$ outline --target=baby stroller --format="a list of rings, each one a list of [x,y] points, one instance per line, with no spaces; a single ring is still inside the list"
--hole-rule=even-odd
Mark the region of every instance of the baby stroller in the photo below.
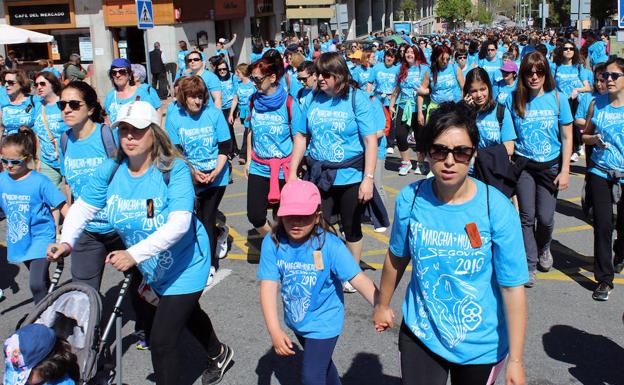
[[[86,284],[79,282],[69,282],[50,292],[24,320],[23,325],[35,323],[41,323],[55,330],[57,336],[67,339],[77,357],[80,371],[80,385],[99,385],[122,384],[122,367],[121,363],[122,355],[122,332],[121,305],[129,286],[132,274],[128,274],[121,283],[119,293],[112,313],[104,329],[101,329],[102,305],[101,297],[97,291]],[[116,326],[116,338],[114,343],[116,355],[115,363],[113,363],[110,351],[105,345],[114,323]]]

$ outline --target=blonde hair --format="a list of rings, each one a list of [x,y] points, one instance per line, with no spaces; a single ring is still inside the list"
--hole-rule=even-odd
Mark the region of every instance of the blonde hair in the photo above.
[[[179,151],[172,143],[167,133],[159,125],[151,123],[146,129],[151,129],[153,137],[153,142],[151,154],[153,164],[162,172],[169,172],[173,167],[176,159],[180,159],[188,164],[186,160]],[[122,151],[118,151],[117,156],[117,162],[120,163],[128,156]]]

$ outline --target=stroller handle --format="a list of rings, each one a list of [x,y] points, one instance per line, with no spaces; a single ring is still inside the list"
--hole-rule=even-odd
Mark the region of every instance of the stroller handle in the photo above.
[[[125,273],[125,277],[121,284],[117,299],[113,308],[111,316],[102,334],[99,342],[103,345],[107,339],[114,324],[116,318],[121,316],[121,305],[130,285],[133,275],[132,273]]]
[[[50,281],[50,285],[48,290],[48,294],[55,290],[56,286],[57,287],[63,272],[64,268],[64,259],[58,259],[56,263],[56,267],[52,277]]]

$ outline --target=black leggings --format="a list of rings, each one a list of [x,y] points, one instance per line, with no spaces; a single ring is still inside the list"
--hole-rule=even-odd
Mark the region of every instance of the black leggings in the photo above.
[[[48,288],[50,284],[49,271],[49,263],[46,258],[30,260],[23,262],[29,271],[29,284],[35,306],[44,298],[47,293]]]
[[[322,205],[323,216],[328,223],[332,223],[331,217],[335,214],[340,214],[340,223],[347,242],[357,242],[362,239],[361,218],[365,206],[359,202],[358,197],[360,182],[354,184],[337,186],[333,186],[326,192],[321,191]]]
[[[206,313],[202,310],[198,302],[202,292],[200,291],[195,293],[178,295],[162,296],[157,307],[151,307],[154,311],[153,324],[151,335],[151,357],[157,385],[179,385],[181,369],[179,360],[181,347],[179,340],[183,329],[185,325],[203,347],[211,358],[218,356],[221,348],[221,344],[216,335],[210,319]]]
[[[247,201],[247,216],[250,223],[256,228],[261,228],[266,223],[267,211],[269,207],[268,196],[270,188],[270,180],[268,177],[264,177],[254,174],[250,174],[248,178]],[[280,191],[286,182],[281,179],[279,181]],[[275,213],[279,205],[271,205]]]
[[[573,123],[572,130],[573,138],[573,153],[579,151],[582,144],[581,132],[579,127]],[[574,117],[579,104],[578,97],[575,99],[568,99],[570,106],[572,115]]]
[[[484,385],[493,383],[493,381],[488,382],[494,371],[500,363],[477,365],[463,365],[452,363],[432,352],[402,323],[399,336],[399,345],[402,380],[402,385],[446,385],[449,373],[451,377],[451,385]]]
[[[407,140],[410,131],[414,130],[414,136],[418,143],[418,122],[417,120],[418,116],[417,112],[412,114],[412,120],[409,126],[406,121],[402,121],[403,108],[399,107],[397,108],[396,123],[396,141],[399,151],[403,152],[409,150],[409,144]]]
[[[613,249],[618,257],[624,256],[623,238],[624,228],[624,197],[620,198],[619,202],[614,202],[612,195],[613,182],[607,180],[592,173],[589,173],[588,178],[589,189],[593,206],[594,228],[594,273],[596,281],[600,283],[604,282],[613,288],[614,271],[614,267],[612,255],[613,233],[613,203],[617,204],[617,218],[616,223],[617,239],[613,247]]]
[[[198,217],[204,226],[207,232],[210,244],[211,259],[211,263],[217,270],[219,265],[219,259],[217,254],[216,256],[216,218],[218,207],[224,195],[226,187],[224,185],[219,187],[212,187],[198,193],[197,196],[197,205],[198,203],[197,213]]]
[[[222,111],[229,128],[230,133],[232,142],[231,153],[234,154],[238,154],[239,152],[239,148],[238,148],[236,136],[234,132],[234,125],[229,123],[228,120],[230,112],[230,108],[226,109],[223,109]]]

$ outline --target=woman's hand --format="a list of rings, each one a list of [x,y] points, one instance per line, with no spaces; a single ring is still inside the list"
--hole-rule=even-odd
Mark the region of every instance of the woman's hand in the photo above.
[[[505,385],[525,385],[526,381],[524,367],[522,362],[512,361],[514,362],[508,362],[507,365],[505,377]]]
[[[251,159],[247,159],[244,169],[244,174],[247,179],[249,178],[250,172],[250,167]]]
[[[395,105],[394,104],[390,104],[388,109],[390,113],[392,119],[393,117],[394,119],[394,117],[396,113]]]
[[[417,121],[418,119],[418,123],[422,128],[425,124],[425,118],[424,114],[421,109],[421,111],[418,112]]]
[[[136,261],[132,257],[126,250],[119,250],[111,252],[107,256],[105,262],[110,264],[119,271],[124,272],[136,265]]]
[[[205,184],[211,184],[216,178],[220,172],[220,170],[218,173],[216,169],[211,172],[206,174],[204,174],[204,178]]]
[[[573,89],[573,90],[570,95],[569,98],[572,99],[576,99],[578,95],[578,93],[577,89]]]
[[[55,261],[68,255],[71,251],[70,246],[66,243],[53,243],[48,245],[47,249],[46,254],[48,261]]]
[[[228,122],[231,126],[232,125],[234,124],[234,117],[232,113],[230,113],[228,117]]]
[[[557,176],[554,181],[554,184],[557,185],[559,190],[561,191],[566,190],[569,186],[569,172],[567,171],[561,171]]]
[[[200,171],[195,170],[193,173],[193,178],[195,182],[195,184],[202,184],[206,183],[206,174]]]
[[[474,101],[471,95],[469,94],[467,94],[464,98],[464,102],[471,106],[474,106]]]
[[[394,311],[390,307],[382,305],[378,305],[374,307],[373,318],[373,323],[375,328],[377,332],[382,332],[389,328],[393,328],[395,316]]]
[[[293,347],[293,343],[285,332],[281,328],[271,333],[272,343],[276,353],[280,356],[291,356],[296,354],[292,349]]]
[[[361,183],[359,187],[358,195],[358,199],[361,203],[365,203],[371,200],[373,196],[373,179],[370,178],[365,176]]]

